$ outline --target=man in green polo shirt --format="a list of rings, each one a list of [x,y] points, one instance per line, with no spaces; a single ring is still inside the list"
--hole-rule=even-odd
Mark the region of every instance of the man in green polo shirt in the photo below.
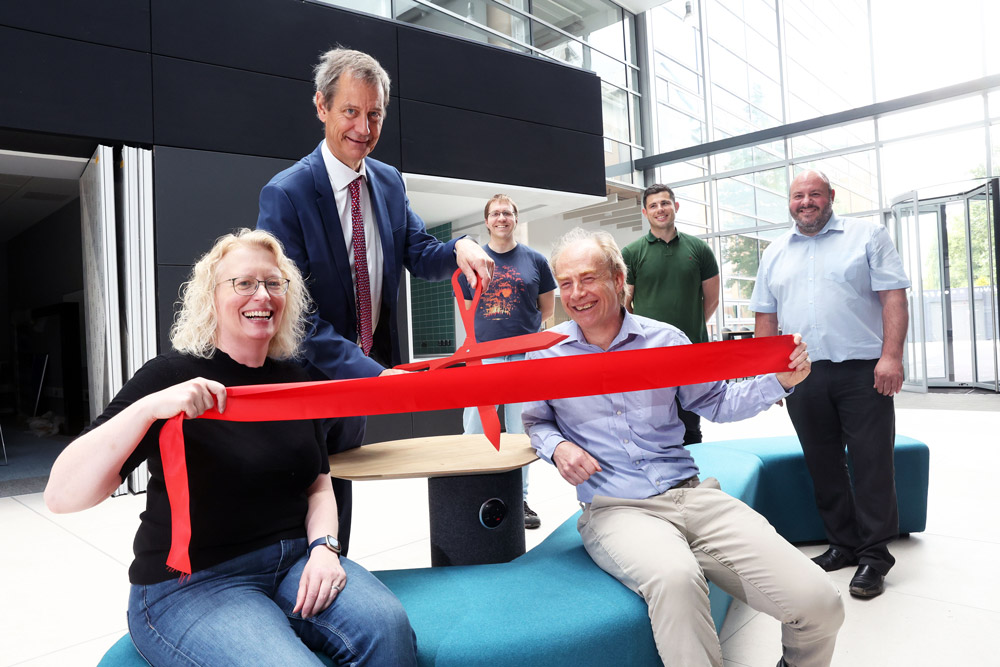
[[[643,212],[650,225],[650,233],[624,247],[622,252],[627,268],[625,307],[631,312],[673,325],[682,331],[692,343],[708,342],[706,322],[714,313],[719,303],[720,281],[718,264],[710,247],[702,239],[677,231],[674,222],[679,206],[670,187],[656,183],[643,192]],[[702,441],[699,415],[682,409],[678,403],[678,414],[686,429],[684,440],[685,445]]]

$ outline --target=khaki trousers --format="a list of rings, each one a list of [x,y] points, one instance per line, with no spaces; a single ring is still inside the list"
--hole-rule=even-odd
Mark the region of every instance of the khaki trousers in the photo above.
[[[666,667],[723,666],[720,643],[710,613],[707,579],[733,596],[782,622],[783,658],[793,667],[818,667],[830,665],[838,631],[844,619],[844,608],[839,592],[825,572],[775,532],[772,526],[760,515],[740,501],[719,490],[718,481],[711,477],[698,485],[695,477],[688,486],[682,485],[650,499],[634,500],[596,496],[578,521],[578,528],[587,551],[596,564],[645,599],[658,652]]]

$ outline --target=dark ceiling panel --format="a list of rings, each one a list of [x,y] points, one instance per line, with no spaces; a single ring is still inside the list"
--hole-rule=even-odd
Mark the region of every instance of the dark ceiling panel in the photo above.
[[[599,135],[603,134],[601,87],[599,78],[593,73],[490,46],[414,28],[399,26],[399,51],[400,73],[398,92],[401,98],[471,110]]]
[[[401,99],[402,167],[405,172],[501,183],[603,196],[605,192],[603,141],[601,136],[485,114]]]
[[[396,28],[392,22],[314,3],[297,0],[271,0],[267,2],[238,0],[152,0],[153,24],[153,53],[312,81],[312,69],[321,53],[338,45],[364,51],[379,60],[392,79],[396,80]]]
[[[141,51],[148,51],[150,44],[150,9],[148,0],[31,0],[22,2],[14,1],[0,2],[0,25],[24,29],[46,34]]]
[[[150,56],[144,53],[4,27],[0,27],[0,62],[4,63],[3,92],[0,96],[0,127],[132,143],[152,143]]]
[[[154,119],[155,144],[290,159],[297,159],[311,152],[323,137],[323,127],[310,103],[312,88],[309,82],[153,55]],[[374,157],[393,164],[399,161],[398,124],[390,113]]]

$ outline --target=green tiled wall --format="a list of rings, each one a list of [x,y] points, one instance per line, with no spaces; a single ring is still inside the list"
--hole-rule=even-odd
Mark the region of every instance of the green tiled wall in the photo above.
[[[411,283],[411,301],[413,348],[415,357],[430,355],[445,355],[453,353],[456,348],[454,298],[450,280],[438,283],[431,283],[412,276]],[[427,229],[430,234],[443,241],[449,241],[451,237],[451,222]]]

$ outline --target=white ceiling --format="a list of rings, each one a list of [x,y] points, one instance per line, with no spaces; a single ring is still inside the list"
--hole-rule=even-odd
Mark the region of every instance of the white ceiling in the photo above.
[[[642,12],[675,0],[613,0],[619,5],[634,14],[638,14]]]
[[[484,227],[483,206],[492,196],[499,193],[508,194],[517,204],[520,217],[530,214],[531,220],[545,218],[605,201],[605,197],[579,194],[502,184],[444,178],[414,174],[405,174],[405,179],[408,196],[412,207],[429,227],[448,222],[452,222],[452,232],[477,233]]]
[[[79,196],[78,181],[89,161],[85,159],[14,152],[0,150],[0,242],[8,241],[32,225],[50,215]]]
[[[614,210],[614,219],[609,219],[612,209],[620,209],[622,202],[613,197],[588,195],[502,184],[409,174],[405,178],[409,198],[413,208],[429,226],[450,222],[454,233],[481,235],[484,231],[483,205],[495,194],[504,193],[516,200],[521,218],[562,227],[566,225],[591,223],[600,226],[618,223],[621,227],[632,227],[639,218],[638,208],[634,206],[630,220],[619,217],[626,211]],[[7,241],[77,198],[79,194],[78,180],[89,161],[85,158],[73,158],[6,151],[0,150],[0,242]],[[594,218],[590,214],[599,212],[603,214]]]

